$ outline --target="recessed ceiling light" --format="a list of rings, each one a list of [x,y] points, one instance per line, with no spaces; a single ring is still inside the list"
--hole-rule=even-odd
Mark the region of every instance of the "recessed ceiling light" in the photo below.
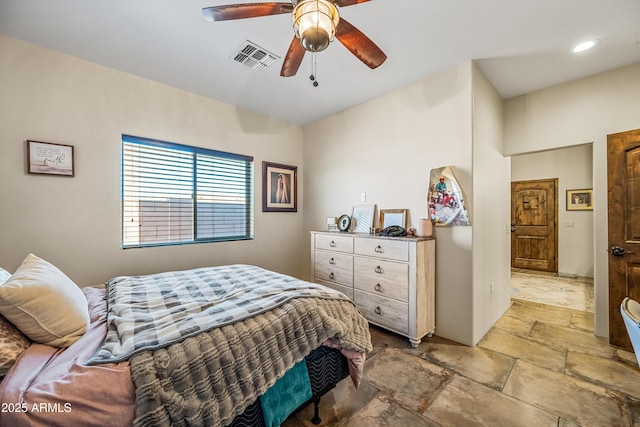
[[[592,48],[593,47],[600,42],[598,41],[600,40],[591,40],[579,44],[572,49],[573,52],[576,53],[582,52]]]

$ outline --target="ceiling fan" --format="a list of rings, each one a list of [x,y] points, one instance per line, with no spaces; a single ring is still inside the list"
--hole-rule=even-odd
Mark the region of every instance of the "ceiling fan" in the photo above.
[[[291,13],[295,34],[283,62],[280,75],[286,77],[292,76],[296,74],[306,51],[317,52],[324,50],[335,37],[354,55],[370,68],[374,69],[381,65],[387,58],[383,51],[364,34],[347,21],[339,16],[337,7],[343,7],[366,2],[371,0],[291,0],[291,3],[281,2],[247,3],[224,5],[203,8],[202,13],[205,18],[210,21],[222,21]]]

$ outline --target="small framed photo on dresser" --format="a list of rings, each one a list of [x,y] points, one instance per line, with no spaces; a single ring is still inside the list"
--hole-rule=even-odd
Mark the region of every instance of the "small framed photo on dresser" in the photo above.
[[[380,211],[380,215],[379,224],[382,229],[392,226],[399,226],[403,228],[407,228],[407,209],[385,209]]]

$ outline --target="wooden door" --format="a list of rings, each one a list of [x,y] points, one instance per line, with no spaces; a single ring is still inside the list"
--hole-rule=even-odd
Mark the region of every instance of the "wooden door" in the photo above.
[[[608,173],[608,229],[609,251],[609,344],[633,351],[620,312],[621,301],[627,296],[640,302],[640,129],[632,131],[608,135],[607,161]]]
[[[540,180],[512,182],[511,187],[511,267],[557,273],[557,248],[558,244],[557,227],[557,178]]]

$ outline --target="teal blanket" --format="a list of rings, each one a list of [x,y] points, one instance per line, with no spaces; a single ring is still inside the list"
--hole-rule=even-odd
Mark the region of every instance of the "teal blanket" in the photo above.
[[[279,379],[260,397],[260,401],[262,409],[266,427],[279,427],[293,411],[312,397],[312,392],[305,359],[304,358],[289,370]]]

